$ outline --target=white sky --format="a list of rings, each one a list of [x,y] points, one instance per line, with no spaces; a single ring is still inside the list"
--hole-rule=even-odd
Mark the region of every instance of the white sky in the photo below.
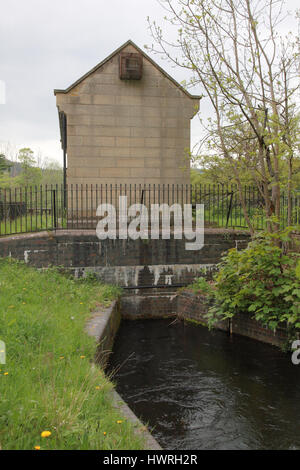
[[[53,88],[66,88],[130,38],[142,48],[146,44],[151,46],[152,40],[147,25],[147,16],[159,23],[163,23],[164,12],[156,0],[0,0],[1,11],[0,22],[0,82],[5,81],[6,95],[6,104],[0,104],[0,150],[5,149],[9,141],[11,153],[22,147],[30,147],[45,158],[49,158],[61,162],[62,158],[60,143],[57,110],[53,93]],[[179,82],[188,78],[183,70],[176,69],[158,56],[151,56]],[[195,122],[192,126],[192,142],[195,143],[200,134],[200,126]],[[287,0],[287,8],[292,11],[300,6],[299,0]],[[201,112],[203,119],[209,111],[206,102],[201,100]]]

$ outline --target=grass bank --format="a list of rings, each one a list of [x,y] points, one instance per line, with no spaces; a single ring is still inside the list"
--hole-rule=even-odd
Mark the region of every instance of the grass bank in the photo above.
[[[1,449],[139,449],[143,447],[142,439],[135,435],[132,424],[125,420],[112,405],[110,396],[111,384],[100,369],[92,365],[96,347],[95,340],[87,335],[84,331],[85,324],[92,310],[99,304],[109,304],[118,294],[118,289],[111,286],[101,285],[90,280],[82,281],[67,278],[52,269],[40,272],[22,263],[6,259],[0,259],[0,339],[6,343],[6,364],[0,364],[0,443]],[[47,437],[41,437],[44,430],[52,433]]]

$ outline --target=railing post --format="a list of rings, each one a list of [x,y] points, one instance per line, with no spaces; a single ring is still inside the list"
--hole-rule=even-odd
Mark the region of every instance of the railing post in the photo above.
[[[56,191],[54,188],[52,191],[52,205],[53,223],[53,228],[56,229],[57,227],[57,221],[56,204]]]
[[[227,216],[226,224],[226,228],[228,228],[228,224],[231,211],[232,207],[233,194],[233,190],[232,189],[230,200]]]

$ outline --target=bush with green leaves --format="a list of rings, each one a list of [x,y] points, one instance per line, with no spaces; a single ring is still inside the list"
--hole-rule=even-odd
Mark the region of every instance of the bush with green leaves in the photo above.
[[[209,298],[213,296],[213,289],[211,284],[212,283],[207,281],[205,277],[200,277],[196,279],[195,279],[193,283],[189,286],[192,291],[196,294],[207,296]]]
[[[215,300],[214,305],[208,312],[209,325],[213,326],[217,321],[234,317],[238,313],[250,313],[258,321],[270,329],[276,330],[280,324],[287,326],[289,330],[294,330],[300,327],[300,254],[294,253],[286,253],[283,248],[290,240],[289,233],[291,229],[287,229],[277,234],[262,233],[251,241],[246,249],[239,251],[235,248],[228,251],[218,266],[219,270],[215,277],[215,287],[214,292]]]

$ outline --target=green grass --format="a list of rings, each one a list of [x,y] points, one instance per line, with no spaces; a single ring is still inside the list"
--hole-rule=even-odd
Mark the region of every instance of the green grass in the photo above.
[[[53,219],[51,215],[40,215],[30,214],[30,215],[18,217],[14,219],[8,219],[0,221],[0,236],[21,233],[27,233],[40,231],[49,229],[50,230],[54,228],[54,224]],[[66,228],[66,220],[59,217],[58,222],[60,228]]]
[[[228,224],[227,221],[227,211],[222,210],[216,206],[212,206],[210,207],[205,207],[205,221],[208,225],[212,225],[213,227],[224,228],[227,226],[228,228],[243,229],[247,230],[248,228],[247,222],[244,217],[242,209],[238,208],[232,210],[228,219]],[[267,225],[267,219],[265,214],[262,209],[252,209],[249,213],[250,220],[253,226],[257,230],[265,230]],[[280,218],[280,226],[283,228],[287,226],[287,211],[282,210]],[[295,226],[300,219],[300,215],[299,211],[293,210],[293,217],[292,221]]]
[[[29,267],[22,263],[7,259],[0,259],[0,286],[1,290],[0,305],[0,339],[6,343],[6,365],[0,365],[0,449],[34,449],[36,445],[43,449],[143,449],[142,438],[136,435],[133,427],[112,405],[110,392],[113,386],[100,369],[92,364],[96,348],[96,341],[83,331],[92,310],[99,304],[109,304],[119,293],[117,288],[90,281],[77,281],[64,276],[54,269],[41,272]],[[45,439],[40,436],[43,431],[50,431],[51,435]]]
[[[0,221],[0,236],[21,233],[27,233],[54,229],[54,221],[52,215],[38,214],[33,213],[14,219],[8,219]],[[227,228],[243,229],[247,230],[247,222],[244,217],[241,207],[233,208],[227,222],[227,217],[228,207],[215,204],[205,204],[205,221],[206,225],[218,228]],[[251,222],[255,229],[262,230],[266,228],[267,222],[265,214],[262,208],[251,208],[249,215]],[[58,228],[67,228],[68,223],[65,215],[59,210],[57,217],[57,222]],[[69,220],[69,228],[82,227],[80,213],[77,215],[74,211],[73,217],[73,221]],[[281,210],[280,224],[283,229],[287,224],[287,211],[286,207]],[[300,217],[300,210],[297,206],[292,212],[293,218],[293,224],[299,223]],[[87,223],[84,217],[85,228],[96,228],[96,219],[90,220]]]

